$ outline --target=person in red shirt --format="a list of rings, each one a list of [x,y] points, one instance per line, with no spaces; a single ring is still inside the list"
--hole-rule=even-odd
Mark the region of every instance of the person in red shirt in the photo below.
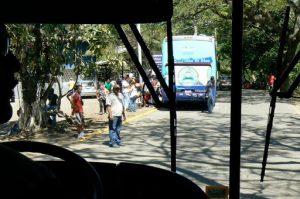
[[[82,86],[80,85],[76,86],[75,87],[75,91],[71,97],[72,109],[73,109],[72,112],[73,113],[75,118],[75,122],[77,125],[78,139],[82,138],[85,135],[84,130],[84,123],[83,106],[83,102],[81,96]]]
[[[268,82],[269,90],[273,89],[274,83],[276,79],[276,77],[272,74],[271,73],[268,77]]]

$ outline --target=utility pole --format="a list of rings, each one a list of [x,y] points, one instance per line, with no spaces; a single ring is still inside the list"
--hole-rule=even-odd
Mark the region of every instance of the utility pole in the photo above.
[[[138,59],[142,67],[142,58],[141,47],[139,43],[137,41],[138,49]],[[140,28],[140,24],[138,24],[136,25],[139,33],[141,34]],[[143,80],[140,74],[139,77],[139,82],[142,83],[143,81]]]
[[[194,25],[194,35],[197,36],[198,34],[198,29],[196,25]]]

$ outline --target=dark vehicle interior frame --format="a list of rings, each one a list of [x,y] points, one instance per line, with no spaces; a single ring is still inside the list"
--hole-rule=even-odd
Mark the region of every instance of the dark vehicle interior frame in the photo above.
[[[93,1],[85,1],[85,5],[92,5],[87,9],[83,9],[81,4],[68,1],[48,1],[45,5],[30,1],[18,2],[19,11],[14,10],[15,6],[13,1],[1,1],[0,23],[1,27],[0,31],[2,40],[6,36],[4,24],[17,23],[29,24],[34,23],[83,24],[113,24],[127,49],[138,71],[153,97],[158,107],[168,107],[170,114],[171,163],[171,171],[161,169],[144,165],[122,162],[117,165],[109,163],[88,162],[78,155],[66,149],[45,143],[22,141],[2,142],[0,146],[1,162],[0,166],[1,186],[0,198],[147,198],[207,198],[206,194],[195,183],[176,173],[176,152],[177,120],[174,87],[169,85],[174,85],[174,64],[172,46],[172,28],[173,0],[152,0],[142,1],[138,0],[120,1],[115,0],[105,1],[99,1],[99,5],[95,6]],[[241,107],[242,100],[241,95],[242,60],[243,20],[243,1],[232,1],[232,79],[230,121],[230,155],[229,194],[230,198],[240,198],[240,192]],[[155,63],[147,46],[135,25],[139,23],[155,23],[158,22],[166,22],[167,26],[169,78],[168,86],[164,81]],[[12,110],[9,101],[12,95],[10,91],[17,83],[11,76],[19,70],[18,62],[7,48],[6,43],[1,41],[0,82],[4,89],[0,105],[0,122],[4,123],[10,119]],[[158,97],[122,28],[122,24],[129,24],[146,57],[167,95],[169,99],[168,104],[162,104]],[[277,93],[278,89],[299,60],[300,52],[298,52],[288,70],[283,73],[275,83],[274,89],[271,93],[272,97],[266,140],[266,144],[263,165],[266,165],[268,142],[271,132],[275,106],[277,97],[290,97],[300,81],[299,74],[287,93]],[[34,161],[19,152],[37,152],[60,158],[65,161]],[[285,33],[286,29],[284,26],[278,56],[277,67],[281,66],[280,59],[285,41]],[[79,15],[67,14],[66,10],[78,11]]]

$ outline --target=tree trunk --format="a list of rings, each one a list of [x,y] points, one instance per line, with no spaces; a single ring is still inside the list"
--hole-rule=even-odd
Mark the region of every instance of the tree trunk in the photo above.
[[[22,130],[35,132],[41,129],[41,127],[45,127],[47,122],[47,116],[45,111],[46,109],[46,101],[40,98],[40,96],[36,96],[37,94],[37,85],[34,79],[32,78],[25,78],[23,82],[22,83],[23,87],[22,91],[23,95],[23,105],[22,110],[23,110],[20,116],[20,121],[19,123]]]
[[[41,119],[41,115],[39,114],[40,112],[37,104],[39,103],[35,102],[32,104],[30,104],[24,101],[23,104],[23,111],[20,118],[20,127],[22,130],[29,131],[33,131],[38,130],[40,129]]]

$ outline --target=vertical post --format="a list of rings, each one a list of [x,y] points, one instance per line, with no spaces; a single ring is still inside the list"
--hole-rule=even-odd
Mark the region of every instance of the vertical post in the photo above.
[[[241,102],[242,104],[241,98],[242,94],[241,89],[242,63],[242,59],[243,25],[243,0],[232,1],[233,8],[232,13],[232,71],[232,78],[231,101],[231,110],[230,133],[230,171],[229,194],[230,198],[234,198],[235,199],[240,198],[240,166],[241,144]]]
[[[139,33],[136,26],[131,24],[130,25],[130,26],[134,35],[135,35],[136,39],[140,45],[143,52],[150,65],[150,66],[155,73],[156,75],[156,77],[159,81],[166,94],[168,97],[169,99],[169,88],[163,77],[156,64],[147,46],[142,37]]]
[[[194,35],[197,36],[198,34],[198,29],[196,25],[194,25]]]
[[[142,67],[143,64],[142,63],[142,58],[141,47],[139,43],[140,42],[137,42],[138,48],[137,47],[138,51],[138,59]],[[141,32],[141,28],[140,24],[138,24],[136,25],[139,33]],[[139,76],[139,81],[141,84],[143,80],[140,74]]]
[[[169,81],[170,100],[169,98],[170,107],[169,105],[170,111],[170,127],[171,147],[171,171],[176,172],[176,158],[177,130],[176,106],[175,99],[176,101],[175,89],[176,87],[174,79],[175,75],[174,74],[174,63],[173,52],[172,37],[172,33],[171,20],[167,20],[167,33],[168,49],[168,53]]]

